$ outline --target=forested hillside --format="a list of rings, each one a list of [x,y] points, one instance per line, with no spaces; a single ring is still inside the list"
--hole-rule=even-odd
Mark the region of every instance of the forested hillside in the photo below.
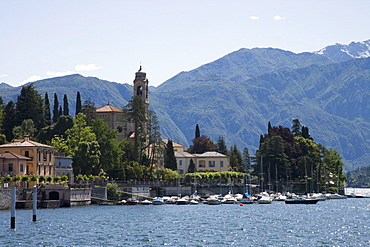
[[[150,108],[156,112],[163,136],[188,146],[193,138],[195,125],[199,124],[203,134],[216,141],[222,135],[228,146],[235,144],[241,149],[247,147],[253,154],[258,147],[260,135],[267,132],[266,126],[269,121],[275,126],[290,126],[293,119],[299,119],[303,125],[310,126],[310,133],[316,142],[338,151],[342,155],[346,170],[367,165],[370,159],[370,91],[369,87],[370,73],[370,58],[354,58],[350,56],[342,57],[343,47],[336,46],[317,53],[303,53],[297,54],[287,51],[269,48],[241,49],[191,71],[180,73],[156,88],[150,87]],[[80,90],[82,101],[90,99],[98,107],[110,103],[121,108],[130,100],[133,91],[131,84],[121,84],[78,75],[63,76],[35,82],[35,86],[42,96],[47,91],[53,106],[52,95],[56,92],[61,100],[66,93],[73,114],[76,92]],[[6,102],[17,97],[21,87],[15,88],[0,83],[0,95]],[[351,48],[352,54],[367,54]],[[149,78],[150,80],[150,71],[146,71]],[[367,46],[355,46],[366,49]]]

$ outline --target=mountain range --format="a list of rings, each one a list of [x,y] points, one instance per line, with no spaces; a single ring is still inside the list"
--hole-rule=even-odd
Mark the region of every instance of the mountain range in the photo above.
[[[294,53],[289,51],[271,48],[240,49],[212,62],[190,71],[180,73],[156,87],[150,87],[150,106],[157,114],[163,136],[188,146],[194,137],[196,123],[200,126],[201,133],[216,141],[221,135],[229,146],[235,144],[241,149],[247,147],[252,155],[258,147],[260,135],[266,133],[268,122],[275,126],[291,127],[293,118],[298,118],[303,125],[308,127],[314,140],[328,148],[333,148],[341,154],[347,171],[369,164],[370,156],[370,40],[362,42],[353,42],[347,45],[334,44],[315,52]],[[57,92],[60,103],[64,94],[67,94],[70,104],[70,110],[73,114],[77,90],[81,92],[82,101],[89,99],[98,107],[110,103],[118,107],[124,107],[131,98],[133,90],[131,84],[123,84],[107,81],[92,77],[86,77],[77,74],[41,80],[34,83],[40,94],[48,93],[52,106],[53,94]],[[4,101],[15,100],[21,88],[1,83],[0,94]],[[150,72],[146,73],[150,80]]]

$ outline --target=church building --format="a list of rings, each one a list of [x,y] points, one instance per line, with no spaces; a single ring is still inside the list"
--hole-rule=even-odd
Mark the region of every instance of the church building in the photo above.
[[[129,122],[128,119],[127,112],[123,109],[121,109],[108,103],[107,105],[101,107],[96,109],[96,117],[104,120],[108,125],[112,129],[117,130],[117,140],[121,141],[126,138],[133,138],[134,132],[134,124]],[[148,86],[149,82],[146,76],[146,73],[142,71],[142,67],[140,65],[140,69],[135,73],[135,78],[133,82],[133,95],[139,96],[142,100],[144,104],[147,113],[148,112],[149,104],[149,95]]]

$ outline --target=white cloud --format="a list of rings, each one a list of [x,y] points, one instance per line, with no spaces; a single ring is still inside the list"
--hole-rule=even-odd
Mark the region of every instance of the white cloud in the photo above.
[[[281,17],[280,15],[276,15],[276,17],[275,15],[273,19],[276,21],[278,21],[286,19],[286,17]]]
[[[31,76],[25,80],[21,82],[21,85],[25,84],[29,82],[32,82],[37,81],[43,79],[41,76],[35,75],[33,75]]]
[[[88,65],[82,64],[78,64],[80,65],[76,65],[75,70],[78,71],[90,71],[102,69],[104,68],[102,66],[98,66],[94,64],[86,64]]]
[[[256,16],[249,16],[249,19],[254,20],[258,20],[260,18]]]
[[[3,75],[0,75],[0,77],[7,77],[9,76],[5,74],[1,74]]]

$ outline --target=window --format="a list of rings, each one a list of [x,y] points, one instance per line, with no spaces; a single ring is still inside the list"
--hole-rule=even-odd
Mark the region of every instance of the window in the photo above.
[[[28,157],[29,157],[29,151],[25,151],[25,156]]]
[[[215,161],[209,161],[209,167],[215,167]]]
[[[200,162],[199,160],[199,167],[205,167],[205,161],[201,160]]]
[[[220,161],[220,167],[223,167],[224,165],[224,161]]]
[[[184,172],[181,168],[179,171],[179,174],[184,174]]]
[[[24,172],[24,165],[22,164],[20,164],[20,172]]]
[[[8,166],[8,171],[11,172],[13,171],[13,163],[9,163]]]
[[[182,166],[182,160],[179,160],[179,166]]]

